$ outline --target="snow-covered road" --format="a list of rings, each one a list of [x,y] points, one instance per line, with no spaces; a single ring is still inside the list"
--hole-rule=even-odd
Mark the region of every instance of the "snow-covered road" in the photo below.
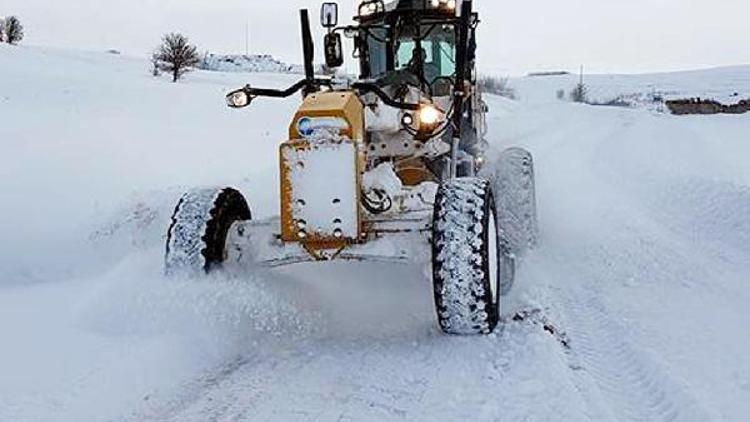
[[[556,88],[523,80],[519,103],[490,97],[492,143],[497,148],[520,145],[535,153],[541,230],[540,246],[523,263],[514,292],[502,303],[505,320],[495,335],[483,339],[441,336],[434,320],[431,287],[423,267],[366,263],[308,264],[236,276],[220,275],[204,281],[163,279],[161,271],[163,233],[176,198],[185,185],[228,183],[241,187],[260,217],[276,213],[275,150],[295,103],[263,100],[247,112],[231,112],[221,107],[222,93],[245,82],[242,75],[196,73],[178,87],[148,78],[146,62],[102,55],[37,49],[10,50],[1,46],[0,54],[11,65],[0,68],[0,173],[3,245],[0,253],[0,421],[388,421],[392,420],[569,421],[742,421],[750,411],[750,285],[750,166],[746,164],[750,115],[680,118],[639,110],[579,106],[553,101]],[[289,76],[250,75],[264,84],[286,84]],[[61,74],[41,65],[50,63],[72,71]]]

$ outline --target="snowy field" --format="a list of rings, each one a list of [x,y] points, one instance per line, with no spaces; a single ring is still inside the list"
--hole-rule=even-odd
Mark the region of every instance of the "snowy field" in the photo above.
[[[522,99],[518,102],[489,97],[491,141],[496,149],[519,144],[536,155],[541,232],[540,246],[523,262],[514,293],[501,304],[506,319],[493,337],[443,337],[434,321],[431,286],[421,267],[362,264],[305,265],[232,277],[219,274],[205,281],[162,278],[163,241],[172,207],[186,186],[228,184],[241,188],[259,218],[277,213],[276,152],[298,100],[259,100],[249,111],[231,111],[224,106],[224,92],[247,83],[286,87],[294,75],[193,73],[178,85],[150,77],[148,61],[113,55],[26,47],[0,46],[0,421],[461,421],[745,421],[750,413],[750,169],[750,115],[677,117],[641,109],[582,106],[555,101],[556,89],[571,90],[576,78],[527,78],[513,81]],[[659,87],[686,94],[750,92],[750,66],[657,76]],[[593,86],[616,94],[649,91],[655,76],[596,77]],[[530,316],[521,322],[511,318],[519,310]]]
[[[637,106],[657,110],[661,107],[657,104],[653,104],[651,100],[655,96],[665,100],[696,98],[712,99],[727,104],[733,104],[743,99],[750,99],[750,65],[670,73],[607,75],[596,74],[584,76],[584,82],[587,86],[589,99],[594,102],[605,103],[618,99],[622,99]],[[567,95],[579,80],[579,75],[562,75],[560,76],[530,77],[514,78],[510,80],[511,86],[515,88],[520,101],[529,102],[550,101],[555,100],[557,91],[562,89]]]

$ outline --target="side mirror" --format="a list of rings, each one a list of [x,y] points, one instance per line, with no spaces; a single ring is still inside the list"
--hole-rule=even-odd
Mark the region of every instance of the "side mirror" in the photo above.
[[[338,4],[331,2],[327,2],[322,4],[320,17],[321,19],[321,25],[325,28],[330,29],[335,28],[338,24]]]
[[[334,68],[342,66],[344,62],[342,39],[341,35],[337,33],[330,33],[325,35],[324,42],[325,59],[327,67]]]
[[[252,97],[250,97],[244,89],[238,89],[240,90],[233,91],[226,95],[226,99],[227,105],[231,108],[241,108],[249,106],[252,101]]]

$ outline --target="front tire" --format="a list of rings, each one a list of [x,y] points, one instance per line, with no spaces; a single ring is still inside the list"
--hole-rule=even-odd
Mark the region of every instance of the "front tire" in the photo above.
[[[501,240],[492,188],[488,180],[477,178],[457,178],[446,182],[441,186],[436,197],[433,221],[433,234],[432,257],[434,294],[437,316],[440,327],[445,333],[465,335],[492,333],[499,321],[499,301],[501,285],[508,283],[502,279],[513,275],[508,266],[506,249]]]
[[[185,273],[192,274],[207,273],[226,260],[226,241],[229,228],[237,221],[250,220],[252,215],[245,199],[239,191],[231,188],[208,188],[190,191],[183,195],[174,212],[168,232],[165,257],[165,270],[166,274]]]

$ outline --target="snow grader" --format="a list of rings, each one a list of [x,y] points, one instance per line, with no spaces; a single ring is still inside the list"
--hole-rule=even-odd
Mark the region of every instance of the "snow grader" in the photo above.
[[[302,92],[302,103],[289,125],[288,139],[280,143],[280,210],[278,218],[255,222],[245,198],[238,190],[226,187],[196,189],[185,193],[176,207],[168,233],[165,261],[167,274],[204,274],[218,269],[270,267],[337,260],[393,262],[416,261],[430,264],[438,325],[447,334],[487,334],[493,332],[500,318],[500,301],[514,283],[516,261],[535,241],[537,232],[533,161],[530,153],[517,147],[495,152],[485,138],[487,106],[476,84],[476,33],[480,21],[471,0],[367,0],[360,3],[354,25],[338,26],[338,4],[325,2],[321,8],[321,24],[327,31],[324,40],[325,64],[334,70],[344,64],[344,38],[350,39],[359,69],[359,78],[316,77],[313,44],[308,10],[300,10],[305,78],[284,90],[245,86],[226,95],[228,107],[244,108],[260,97],[284,98]]]

